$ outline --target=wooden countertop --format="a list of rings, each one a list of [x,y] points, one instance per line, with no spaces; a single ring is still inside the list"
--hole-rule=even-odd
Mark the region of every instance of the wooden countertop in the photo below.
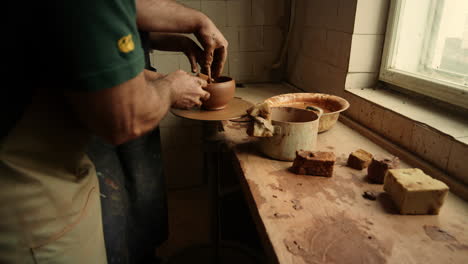
[[[259,232],[263,239],[265,247],[272,260],[281,263],[468,263],[468,203],[453,194],[449,195],[439,215],[410,216],[397,214],[390,197],[383,190],[382,185],[371,184],[366,181],[366,170],[358,171],[345,166],[348,154],[358,148],[363,148],[372,153],[391,157],[391,154],[358,133],[338,122],[330,131],[319,134],[317,143],[319,150],[334,152],[337,157],[334,176],[329,178],[296,175],[288,171],[292,163],[269,159],[258,152],[254,140],[245,134],[246,123],[226,122],[224,135],[225,139],[232,147],[242,185]],[[263,84],[239,89],[236,95],[255,103],[274,95],[294,91],[287,86]],[[371,191],[377,193],[377,200],[373,201],[362,197],[363,191]],[[400,167],[409,167],[403,160]]]

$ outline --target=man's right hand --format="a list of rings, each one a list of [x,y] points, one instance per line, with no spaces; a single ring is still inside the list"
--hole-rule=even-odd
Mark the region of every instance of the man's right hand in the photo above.
[[[187,109],[193,107],[200,106],[202,102],[210,98],[210,94],[202,88],[207,86],[207,82],[204,80],[195,76],[193,76],[182,70],[178,70],[163,77],[163,81],[164,80],[170,83],[172,107],[183,109]]]
[[[213,78],[219,77],[223,71],[224,65],[227,59],[228,50],[227,52],[228,42],[220,31],[210,19],[205,15],[204,18],[198,31],[194,33],[197,38],[204,49],[203,54],[203,60],[201,63],[202,67],[202,71]]]

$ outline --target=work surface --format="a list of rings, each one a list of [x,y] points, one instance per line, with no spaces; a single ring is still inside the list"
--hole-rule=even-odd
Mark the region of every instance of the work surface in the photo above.
[[[389,196],[384,193],[381,185],[371,184],[366,181],[366,170],[358,171],[345,166],[347,155],[358,148],[362,148],[374,154],[392,157],[389,153],[356,132],[338,122],[331,130],[318,135],[318,150],[334,152],[337,157],[334,176],[330,178],[296,175],[287,170],[293,163],[272,160],[259,153],[253,139],[248,137],[245,132],[246,123],[226,122],[224,126],[224,138],[233,149],[234,158],[245,193],[259,232],[271,257],[280,263],[468,263],[468,203],[452,194],[449,195],[439,215],[408,216],[398,214]],[[239,91],[242,97],[255,103],[277,93],[283,93],[289,91],[283,87],[272,88],[260,86]],[[366,191],[372,191],[378,195],[375,201],[366,199],[361,195]],[[400,167],[408,167],[403,160]]]

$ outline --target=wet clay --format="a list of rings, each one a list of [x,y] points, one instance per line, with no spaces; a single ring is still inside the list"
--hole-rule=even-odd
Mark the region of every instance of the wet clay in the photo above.
[[[309,223],[307,229],[303,231],[295,230],[289,230],[290,236],[283,240],[284,245],[288,251],[294,255],[301,257],[305,263],[386,263],[386,257],[391,255],[392,245],[383,243],[362,229],[356,221],[348,217],[343,213],[332,217],[316,218]]]
[[[436,226],[428,225],[424,225],[423,227],[425,232],[432,240],[437,241],[452,241],[456,240],[455,237],[443,230]]]
[[[213,82],[209,84],[203,89],[210,93],[210,98],[202,103],[202,108],[208,110],[220,110],[225,108],[229,102],[233,99],[235,92],[235,86],[236,88],[235,82],[231,77],[222,76],[218,78]]]

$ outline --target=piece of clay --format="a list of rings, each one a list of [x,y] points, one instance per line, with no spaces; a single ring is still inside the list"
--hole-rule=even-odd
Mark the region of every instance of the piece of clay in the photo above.
[[[375,199],[376,201],[377,197],[375,193],[374,192],[366,191],[362,194],[363,198],[374,201]]]
[[[296,152],[296,157],[291,168],[292,171],[297,174],[331,177],[333,174],[333,168],[336,158],[333,152],[321,152],[319,151],[315,152],[300,150]]]
[[[247,112],[250,116],[252,121],[250,126],[248,127],[247,132],[248,136],[263,137],[272,137],[274,133],[274,128],[271,122],[271,109],[267,103],[260,103],[248,109]]]
[[[259,116],[267,120],[271,120],[271,109],[268,103],[258,103],[247,110],[247,112],[251,117],[255,117]]]
[[[251,123],[247,129],[247,133],[249,136],[260,137],[272,137],[274,133],[274,128],[270,121],[267,120],[261,117],[257,116],[252,118],[252,122]]]
[[[372,154],[371,154],[366,151],[362,149],[359,149],[349,154],[347,165],[352,168],[356,169],[361,170],[368,167],[372,160]]]
[[[427,175],[422,170],[415,168],[410,169],[390,169],[385,179],[384,189],[392,198],[392,199],[399,210],[400,214],[439,214],[441,208],[448,193],[449,188],[446,184]]]
[[[395,157],[396,158],[390,159],[386,158],[382,159],[373,158],[368,168],[368,177],[371,182],[378,184],[383,184],[384,182],[385,175],[386,175],[389,169],[394,169],[398,168],[399,163],[399,159]]]

